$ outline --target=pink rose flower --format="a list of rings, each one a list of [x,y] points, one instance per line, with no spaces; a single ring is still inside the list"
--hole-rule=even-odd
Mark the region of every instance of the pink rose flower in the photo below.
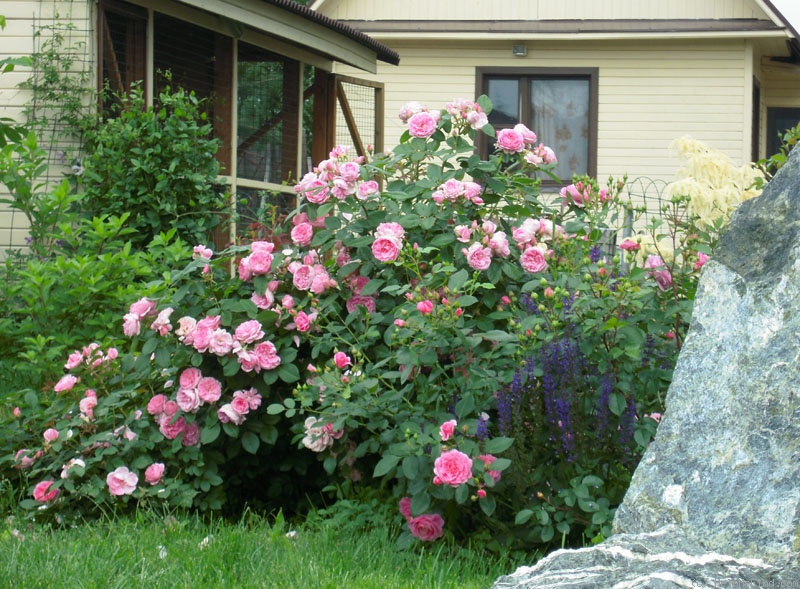
[[[420,540],[427,542],[434,541],[443,536],[444,519],[438,514],[425,514],[412,518],[408,523],[409,529],[413,535]]]
[[[528,244],[536,244],[536,236],[540,229],[541,225],[539,220],[529,218],[522,222],[521,226],[512,228],[512,238],[521,246]]]
[[[702,252],[698,252],[698,259],[694,265],[694,270],[697,271],[701,269],[707,262],[710,258],[708,255]]]
[[[208,350],[212,353],[218,356],[223,356],[227,355],[232,351],[234,342],[233,337],[230,333],[225,330],[220,328],[213,331],[209,339],[208,346]]]
[[[233,410],[237,413],[241,415],[246,415],[250,410],[250,406],[248,401],[244,396],[239,395],[234,397],[230,403]]]
[[[502,151],[510,154],[523,152],[525,146],[525,141],[523,135],[518,131],[514,129],[502,129],[497,134],[496,147]]]
[[[442,453],[434,462],[434,475],[444,484],[456,487],[464,483],[470,479],[472,475],[472,460],[465,454],[457,450],[449,450]]]
[[[213,403],[218,401],[221,396],[222,386],[219,380],[213,377],[204,377],[197,383],[197,393],[200,400],[205,403]]]
[[[410,118],[415,114],[420,112],[427,111],[427,107],[416,101],[411,102],[407,103],[402,107],[398,113],[398,116],[403,123],[407,123]]]
[[[489,467],[496,459],[496,456],[490,455],[479,455],[478,458],[480,460],[484,463],[485,469],[492,479],[495,484],[501,479],[502,474],[500,471],[490,470]]]
[[[174,439],[183,432],[186,426],[185,418],[181,416],[174,420],[165,413],[165,417],[161,419],[159,429],[164,437],[171,440]]]
[[[510,253],[509,243],[505,232],[497,231],[491,237],[488,244],[493,253],[501,257],[507,257]]]
[[[195,421],[194,423],[187,424],[182,433],[182,445],[188,447],[197,446],[200,442],[200,430],[199,426]]]
[[[123,334],[128,337],[134,337],[140,333],[141,327],[140,319],[137,315],[129,313],[123,316]]]
[[[520,258],[520,263],[524,270],[530,273],[536,273],[544,271],[548,266],[545,256],[545,252],[539,247],[532,246],[525,249],[525,250]]]
[[[245,420],[245,416],[235,411],[230,403],[228,403],[220,407],[217,414],[218,420],[222,423],[232,423],[237,426],[242,424]]]
[[[52,480],[40,481],[33,489],[33,496],[36,501],[44,503],[54,501],[60,494],[60,489],[50,489],[54,482]]]
[[[43,432],[43,437],[46,443],[51,443],[55,441],[59,438],[59,433],[56,429],[52,428],[48,428]]]
[[[375,313],[376,307],[375,298],[371,296],[355,295],[346,300],[346,307],[349,312],[353,312],[358,306],[362,306],[370,313]]]
[[[172,326],[170,322],[170,316],[173,311],[173,307],[168,307],[159,312],[156,318],[151,325],[151,329],[158,332],[159,335],[163,337],[172,330]]]
[[[164,413],[165,404],[167,400],[166,396],[162,394],[157,394],[151,398],[147,405],[147,412],[151,415],[159,415]]]
[[[618,247],[625,251],[638,251],[641,247],[639,243],[635,240],[630,238],[625,238],[622,242]]]
[[[136,490],[136,486],[138,482],[138,475],[130,471],[127,467],[123,466],[116,469],[108,474],[106,480],[110,493],[115,496],[130,495]]]
[[[298,290],[307,291],[311,289],[314,277],[314,268],[309,265],[300,265],[293,271],[293,284]]]
[[[372,245],[372,253],[376,259],[382,262],[391,262],[396,260],[399,256],[402,245],[398,240],[387,238],[379,238],[374,241]]]
[[[201,404],[201,400],[195,388],[190,389],[180,388],[177,393],[176,397],[176,401],[181,410],[185,412],[190,413],[197,411]]]
[[[348,366],[352,365],[352,360],[346,353],[342,352],[336,352],[334,355],[334,362],[338,369],[343,369]]]
[[[79,379],[73,375],[67,374],[60,378],[54,387],[54,392],[63,392],[71,390],[75,385]]]
[[[579,183],[577,184],[571,184],[562,188],[560,191],[560,195],[565,205],[573,204],[579,208],[583,208],[592,201],[592,192],[590,187],[586,187]]]
[[[271,308],[274,302],[274,297],[273,293],[269,289],[263,294],[259,294],[255,292],[251,294],[251,300],[259,309],[266,310]]]
[[[432,301],[427,299],[417,303],[416,308],[424,315],[430,315],[433,311],[434,306]]]
[[[259,365],[262,369],[269,370],[276,368],[281,363],[281,359],[277,352],[275,345],[271,342],[262,342],[255,346],[253,351],[258,361]]]
[[[160,483],[163,477],[165,466],[163,463],[152,463],[145,471],[145,481],[151,485],[156,485]]]
[[[184,316],[178,320],[179,327],[175,331],[175,335],[178,335],[179,340],[187,345],[192,345],[193,341],[193,334],[196,328],[197,321],[193,318],[188,316]]]
[[[377,182],[373,180],[369,180],[364,182],[359,185],[356,193],[356,197],[361,200],[364,200],[370,196],[379,192],[379,186]]]
[[[380,223],[375,231],[375,238],[391,238],[399,241],[404,237],[405,231],[401,224],[394,222]]]
[[[492,251],[489,247],[483,247],[480,243],[475,242],[468,248],[462,248],[462,253],[466,256],[468,265],[472,268],[481,271],[486,270],[491,266]]]
[[[235,340],[243,344],[252,343],[264,337],[264,332],[261,323],[257,320],[248,320],[239,325],[235,330],[234,335]]]
[[[156,302],[145,298],[143,298],[130,305],[129,313],[136,316],[141,319],[149,315],[155,314]]]
[[[269,252],[262,249],[260,250],[253,250],[248,259],[249,268],[253,275],[261,275],[269,273],[270,271],[273,260],[273,255]]]
[[[311,243],[313,236],[313,228],[311,224],[307,222],[301,223],[293,227],[290,233],[291,238],[293,243],[300,246],[307,246]]]
[[[304,311],[300,311],[295,315],[294,320],[295,325],[297,330],[302,333],[309,331],[311,325],[311,321],[308,315]]]
[[[410,497],[404,496],[399,502],[399,510],[401,514],[408,521],[410,521],[412,516],[411,507],[411,501]]]
[[[191,367],[184,370],[179,377],[179,383],[181,388],[191,389],[196,387],[202,377],[201,371],[195,367]]]
[[[209,260],[213,255],[213,251],[209,248],[203,244],[199,244],[193,247],[193,258],[199,258]]]
[[[314,417],[310,417],[305,420],[304,425],[306,432],[302,442],[305,447],[315,452],[322,452],[334,444],[334,438],[329,430],[319,421]]]
[[[251,410],[256,410],[261,406],[262,400],[262,396],[258,393],[257,389],[250,387],[252,388],[235,391],[233,395],[234,399],[238,399],[240,398],[245,400],[250,411]]]
[[[665,263],[659,255],[649,255],[643,266],[645,268],[649,270],[648,275],[654,278],[660,290],[664,291],[672,285],[672,277],[670,272],[666,267]]]
[[[522,136],[523,140],[526,145],[532,145],[537,141],[537,137],[535,133],[523,124],[519,123],[520,124],[515,125],[514,130],[518,132]]]
[[[433,135],[437,128],[437,120],[435,116],[428,112],[418,112],[410,117],[408,120],[408,128],[411,136],[421,138],[428,138]]]
[[[457,425],[457,420],[453,419],[443,423],[440,427],[439,433],[442,441],[447,441],[452,438],[455,432],[455,429]]]
[[[83,354],[79,351],[75,350],[69,355],[68,360],[65,365],[65,369],[71,370],[75,368],[80,365],[83,360]]]

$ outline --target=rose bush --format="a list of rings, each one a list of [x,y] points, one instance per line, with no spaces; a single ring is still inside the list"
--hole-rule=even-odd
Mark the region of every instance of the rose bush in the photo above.
[[[400,114],[409,127],[394,151],[367,160],[339,147],[297,184],[298,207],[286,220],[280,236],[215,252],[199,244],[185,267],[165,273],[160,297],[135,300],[119,323],[132,345],[125,355],[93,345],[70,354],[53,397],[46,441],[19,449],[7,459],[34,495],[23,503],[41,513],[62,514],[98,503],[122,506],[150,500],[214,510],[239,500],[279,505],[332,488],[343,497],[369,486],[396,505],[408,525],[400,544],[449,536],[482,538],[490,548],[573,542],[604,536],[638,459],[654,432],[674,358],[687,324],[703,234],[686,226],[664,225],[670,233],[684,236],[667,261],[638,257],[642,241],[632,238],[616,247],[611,237],[630,208],[620,198],[621,182],[601,188],[590,178],[577,178],[558,195],[541,195],[542,178],[549,177],[557,156],[522,124],[496,135],[487,122],[488,101],[455,101],[438,113],[411,102]],[[495,152],[484,161],[473,148],[479,131],[495,139]]]

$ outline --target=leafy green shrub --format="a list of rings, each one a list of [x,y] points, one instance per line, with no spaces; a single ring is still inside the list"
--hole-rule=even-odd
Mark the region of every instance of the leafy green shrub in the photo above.
[[[119,98],[119,111],[107,118],[102,117],[89,127],[84,134],[85,146],[82,177],[83,196],[79,206],[80,213],[87,218],[128,214],[127,226],[135,231],[129,236],[135,248],[144,247],[153,237],[174,228],[179,238],[190,243],[208,243],[211,239],[211,231],[222,221],[222,214],[227,205],[224,188],[219,182],[220,167],[215,157],[219,142],[211,137],[212,126],[203,110],[203,102],[193,94],[180,89],[173,91],[168,88],[159,94],[155,107],[147,109],[141,88],[136,87],[130,94]]]
[[[143,291],[124,317],[123,330],[132,340],[128,354],[90,345],[69,355],[66,374],[49,395],[47,417],[23,426],[43,437],[5,457],[6,470],[18,474],[34,497],[22,502],[38,516],[84,514],[94,507],[125,509],[150,500],[214,510],[238,500],[296,507],[300,498],[326,492],[344,498],[373,495],[360,489],[372,486],[398,505],[408,524],[400,543],[435,540],[444,534],[483,541],[488,548],[550,546],[604,537],[638,460],[654,432],[673,362],[689,320],[697,276],[715,234],[702,232],[684,212],[687,199],[674,198],[675,213],[648,227],[654,244],[666,233],[675,245],[670,257],[643,251],[642,239],[629,238],[616,245],[608,239],[628,210],[614,181],[604,188],[583,177],[564,189],[560,200],[540,195],[540,176],[551,172],[555,155],[523,126],[495,133],[484,121],[488,103],[454,102],[439,114],[414,104],[403,111],[410,128],[394,151],[370,162],[349,159],[346,148],[337,148],[295,187],[302,201],[275,238],[217,252],[199,244],[181,269],[165,273],[154,297]],[[473,150],[477,128],[496,138],[497,152],[484,162]]]

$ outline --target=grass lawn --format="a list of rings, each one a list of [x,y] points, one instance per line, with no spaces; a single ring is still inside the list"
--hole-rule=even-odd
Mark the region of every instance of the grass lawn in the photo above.
[[[191,516],[179,518],[147,516],[132,520],[107,521],[61,530],[31,528],[21,521],[8,521],[0,530],[0,586],[24,589],[79,588],[111,589],[136,587],[159,588],[367,588],[488,588],[499,575],[513,571],[514,564],[440,542],[400,553],[395,547],[396,529],[382,528],[359,532],[339,529],[333,522],[324,522],[307,529],[292,530],[279,519],[271,524],[261,518],[244,518],[237,524],[219,522],[205,523]]]

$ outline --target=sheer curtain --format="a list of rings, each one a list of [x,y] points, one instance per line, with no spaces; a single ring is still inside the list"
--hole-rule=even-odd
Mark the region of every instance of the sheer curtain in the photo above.
[[[554,172],[565,182],[570,181],[573,174],[584,174],[588,173],[589,111],[589,84],[587,80],[577,79],[531,79],[530,84],[530,128],[537,133],[538,140],[553,149],[559,162]]]

